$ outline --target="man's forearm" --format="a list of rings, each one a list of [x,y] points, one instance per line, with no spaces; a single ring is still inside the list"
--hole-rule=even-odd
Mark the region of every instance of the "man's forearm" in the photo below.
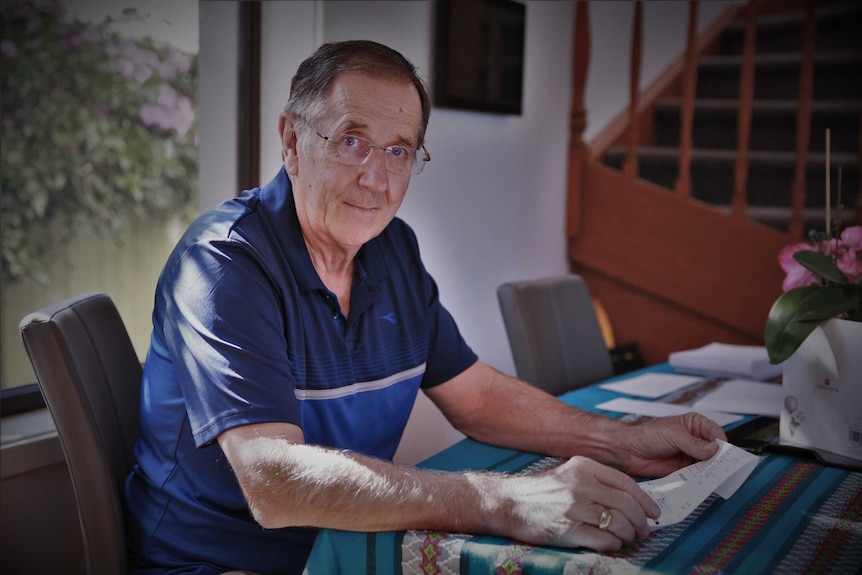
[[[645,536],[647,532],[645,513],[658,517],[658,509],[628,476],[583,457],[575,457],[558,466],[532,476],[510,476],[486,473],[451,473],[414,469],[363,456],[289,441],[282,438],[264,437],[245,442],[242,449],[257,462],[238,474],[254,516],[263,527],[312,526],[358,531],[383,531],[417,529],[499,535],[535,544],[574,547],[583,545],[602,550],[615,550],[638,535]],[[619,513],[612,530],[606,531],[596,526],[603,509],[616,509]]]
[[[254,516],[263,527],[311,526],[364,531],[399,530],[417,528],[490,533],[496,531],[495,524],[506,523],[497,515],[506,511],[498,496],[501,477],[489,474],[458,474],[415,469],[355,454],[304,444],[294,443],[280,438],[260,437],[244,443],[243,458],[254,463],[240,464],[238,476]]]
[[[567,458],[578,455],[588,457],[632,475],[657,477],[665,475],[695,461],[710,457],[718,449],[714,439],[727,439],[721,427],[704,417],[693,413],[674,417],[653,419],[636,426],[604,416],[572,408],[541,390],[478,362],[473,366],[448,382],[427,392],[456,428],[474,439],[515,449]]]
[[[566,458],[576,455],[587,456],[617,468],[624,464],[625,453],[622,449],[626,433],[630,426],[610,418],[570,407],[544,391],[483,365],[476,365],[473,373],[464,375],[479,379],[480,383],[473,382],[467,389],[476,394],[469,397],[459,397],[449,405],[438,404],[456,428],[470,437],[479,441],[525,451]],[[471,405],[472,409],[464,409],[463,405]]]

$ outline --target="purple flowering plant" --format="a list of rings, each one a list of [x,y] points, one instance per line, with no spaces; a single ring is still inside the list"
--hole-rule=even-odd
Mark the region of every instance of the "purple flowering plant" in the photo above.
[[[111,26],[117,21],[109,17],[98,23],[81,22],[66,15],[61,4],[2,3],[0,9],[0,143],[2,166],[0,173],[2,248],[2,280],[9,283],[25,277],[43,279],[51,248],[80,233],[111,234],[120,241],[131,221],[188,207],[197,192],[198,160],[195,102],[196,88],[196,56],[155,42],[149,37],[140,40],[123,37]],[[127,9],[123,19],[142,19],[134,9]]]
[[[826,321],[833,318],[862,321],[862,226],[856,225],[840,232],[828,233],[811,231],[809,242],[796,243],[783,248],[779,254],[779,263],[786,274],[782,287],[784,292],[773,305],[768,315],[765,332],[765,342],[771,363],[779,363],[790,357],[814,329]]]

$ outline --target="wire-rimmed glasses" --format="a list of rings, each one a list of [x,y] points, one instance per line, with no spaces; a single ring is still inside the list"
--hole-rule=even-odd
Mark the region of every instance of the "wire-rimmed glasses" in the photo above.
[[[329,156],[343,164],[350,165],[360,165],[366,162],[374,148],[381,150],[384,156],[384,163],[387,171],[395,174],[406,175],[417,175],[422,172],[427,162],[431,160],[430,155],[423,145],[418,149],[412,149],[404,146],[394,145],[385,147],[376,145],[365,138],[355,135],[338,133],[328,136],[323,134],[311,125],[315,133],[325,141],[325,147]],[[422,156],[418,156],[421,150]]]

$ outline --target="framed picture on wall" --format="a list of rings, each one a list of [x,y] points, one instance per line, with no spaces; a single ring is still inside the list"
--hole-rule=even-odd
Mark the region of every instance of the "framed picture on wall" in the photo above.
[[[437,107],[521,115],[522,105],[526,6],[514,0],[438,0],[436,4],[433,96]]]

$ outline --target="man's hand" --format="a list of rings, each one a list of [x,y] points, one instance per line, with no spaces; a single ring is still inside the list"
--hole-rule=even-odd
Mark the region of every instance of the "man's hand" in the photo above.
[[[658,505],[638,487],[635,481],[624,473],[584,457],[576,456],[557,467],[535,475],[513,477],[505,481],[508,485],[504,489],[511,494],[511,510],[507,518],[509,524],[501,529],[504,535],[530,543],[566,547],[586,547],[602,551],[618,550],[625,544],[630,543],[637,537],[645,537],[649,534],[646,517],[657,518],[660,512]],[[609,513],[610,522],[600,528],[603,513]]]
[[[620,445],[623,453],[620,464],[623,470],[635,476],[650,477],[660,477],[700,460],[708,459],[719,449],[715,439],[727,440],[726,435],[720,426],[708,418],[692,412],[679,416],[656,419],[626,428]]]

